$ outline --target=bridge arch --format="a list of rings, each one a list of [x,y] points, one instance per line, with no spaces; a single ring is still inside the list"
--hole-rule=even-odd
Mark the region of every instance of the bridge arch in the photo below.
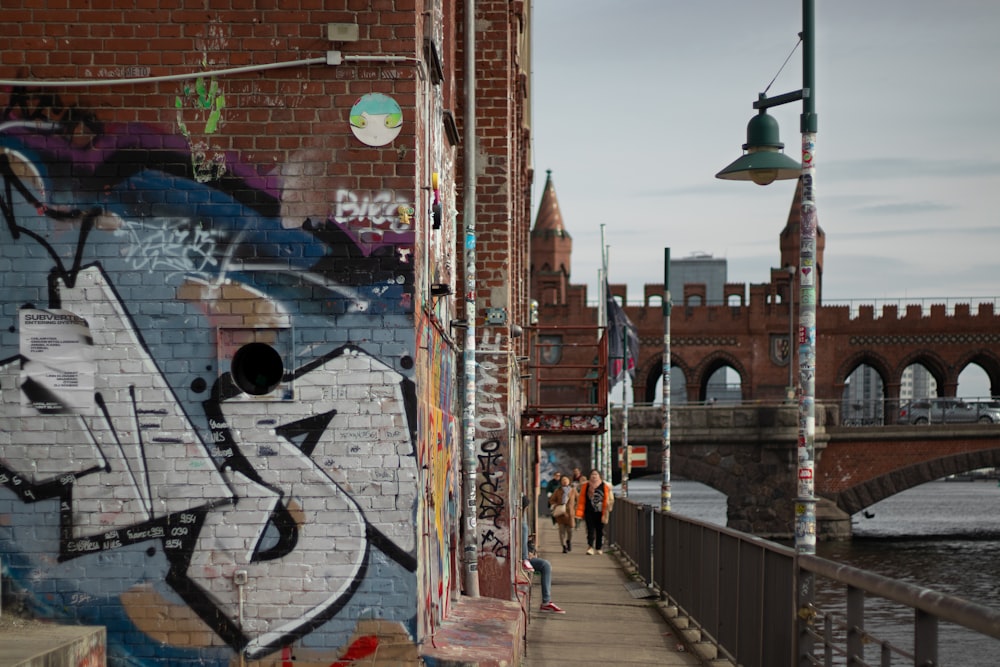
[[[961,356],[956,364],[957,371],[956,380],[966,368],[973,364],[977,365],[983,369],[989,379],[990,385],[990,396],[996,396],[1000,395],[1000,358],[990,350],[981,349],[979,350],[972,350]]]
[[[854,514],[884,499],[914,487],[952,475],[965,473],[976,469],[1000,466],[1000,448],[973,452],[958,452],[931,460],[915,463],[860,482],[837,493],[833,500],[840,509],[849,514]]]
[[[862,365],[866,365],[874,369],[879,376],[884,387],[888,387],[894,380],[898,385],[898,379],[892,376],[891,364],[884,357],[871,350],[862,350],[847,357],[837,370],[836,377],[836,385],[843,386],[854,371]]]
[[[717,465],[702,460],[680,455],[673,455],[671,464],[672,474],[685,479],[703,484],[725,495],[728,503],[730,497],[739,498],[739,485],[733,476],[725,471]]]
[[[643,402],[651,404],[656,402],[661,396],[657,394],[656,387],[657,383],[663,376],[662,356],[651,358],[638,373],[645,380]],[[684,359],[682,355],[675,355],[672,352],[670,362],[672,374],[677,368],[683,375],[685,379],[685,395],[682,402],[687,402],[689,397],[687,387],[692,381],[692,370],[690,366]]]
[[[708,383],[713,374],[721,368],[730,367],[740,376],[740,394],[742,399],[748,388],[749,375],[745,366],[738,358],[728,352],[717,351],[704,358],[695,370],[695,377],[689,377],[689,384],[693,379],[697,384],[698,392],[697,401],[704,402],[707,398]]]
[[[895,376],[901,380],[903,374],[907,367],[916,364],[922,365],[931,375],[937,384],[939,396],[954,396],[957,385],[958,373],[952,374],[948,365],[938,353],[924,349],[920,349],[905,355],[900,362],[895,370]]]

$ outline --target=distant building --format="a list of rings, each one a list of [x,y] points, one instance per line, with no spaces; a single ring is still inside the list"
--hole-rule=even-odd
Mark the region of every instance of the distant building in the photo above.
[[[724,287],[727,281],[727,260],[723,258],[716,258],[704,253],[695,253],[688,257],[677,259],[670,258],[670,277],[671,290],[676,296],[684,293],[684,286],[690,284],[705,284],[706,303],[691,303],[687,305],[724,305]]]
[[[900,401],[937,396],[937,382],[927,369],[921,365],[911,365],[903,371],[901,378],[900,395]]]
[[[864,365],[857,368],[849,377],[845,384],[842,402],[842,415],[845,422],[857,425],[871,425],[884,423],[884,399],[883,382],[876,370],[870,366]]]

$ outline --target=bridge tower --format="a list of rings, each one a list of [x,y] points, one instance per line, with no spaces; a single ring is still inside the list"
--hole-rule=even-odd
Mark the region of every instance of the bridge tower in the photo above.
[[[545,184],[535,224],[530,234],[531,241],[530,258],[530,297],[540,305],[566,304],[570,275],[570,265],[572,250],[572,238],[565,229],[551,174],[551,170],[547,170]]]

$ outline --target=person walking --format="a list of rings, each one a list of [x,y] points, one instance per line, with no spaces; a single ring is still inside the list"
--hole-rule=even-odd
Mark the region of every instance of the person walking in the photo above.
[[[581,469],[578,467],[574,467],[572,471],[571,484],[578,495],[583,485],[587,484],[587,478],[583,476]],[[575,528],[579,528],[581,519],[574,519]],[[572,506],[575,508],[575,504]],[[575,509],[574,513],[575,516]]]
[[[553,474],[552,478],[546,483],[545,488],[546,495],[549,495],[559,488],[561,481],[562,476],[561,472],[556,471]]]
[[[555,471],[552,477],[545,486],[546,499],[550,499],[552,494],[557,490],[558,490],[561,484],[561,480],[563,476],[561,472]],[[553,525],[556,525],[556,517],[550,514]]]
[[[603,481],[600,472],[596,469],[592,469],[589,475],[589,480],[580,491],[576,512],[576,517],[584,520],[586,525],[588,546],[587,555],[599,554],[603,554],[603,541],[604,527],[607,523],[613,506],[614,500],[613,490],[609,484]]]
[[[562,476],[560,486],[549,497],[550,512],[554,519],[558,529],[563,553],[571,552],[571,541],[575,525],[575,518],[577,503],[577,491],[572,485],[568,476]]]

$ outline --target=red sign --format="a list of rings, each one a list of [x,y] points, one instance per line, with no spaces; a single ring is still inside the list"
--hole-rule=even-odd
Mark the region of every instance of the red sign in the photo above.
[[[647,446],[631,446],[630,449],[631,450],[630,455],[631,467],[643,468],[647,467]],[[618,458],[619,466],[622,462],[623,458],[623,451],[620,448]]]

